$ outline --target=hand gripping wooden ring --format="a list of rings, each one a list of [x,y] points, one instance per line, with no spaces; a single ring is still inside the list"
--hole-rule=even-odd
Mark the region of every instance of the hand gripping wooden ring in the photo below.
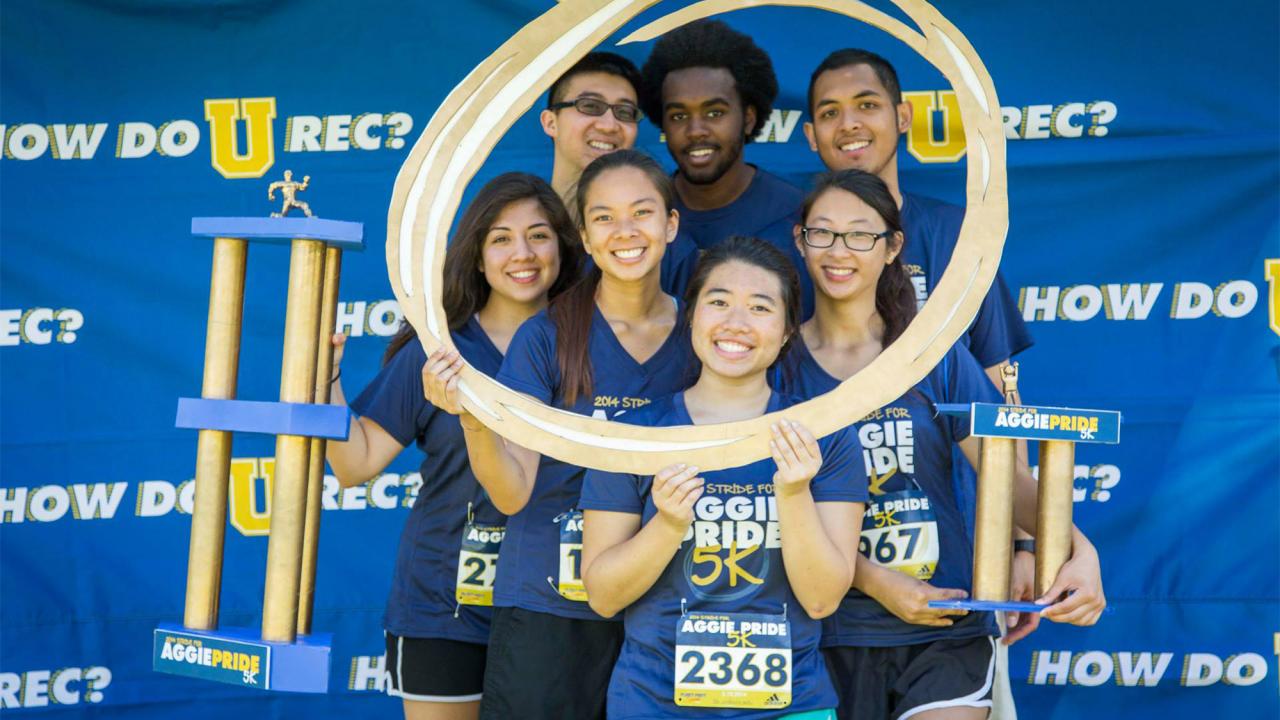
[[[823,9],[871,24],[900,39],[940,70],[957,94],[967,147],[967,209],[954,256],[923,309],[902,336],[866,368],[829,393],[778,413],[806,425],[817,437],[832,433],[901,396],[928,373],[967,329],[996,273],[1008,224],[1005,145],[999,105],[991,78],[970,43],[934,8],[922,0],[893,0],[920,30],[855,0],[704,0],[651,22],[623,39],[620,44],[651,39],[691,21],[746,7],[787,6]],[[442,304],[442,275],[448,232],[466,186],[504,134],[570,66],[657,0],[564,0],[524,27],[475,69],[444,99],[398,173],[388,217],[387,261],[391,282],[403,312],[429,353],[442,346],[453,348]],[[511,390],[467,365],[460,382],[464,406],[484,424],[517,444],[577,465],[615,471],[650,474],[674,462],[686,462],[707,470],[738,466],[767,457],[773,415],[727,424],[654,428],[598,420],[549,407]]]

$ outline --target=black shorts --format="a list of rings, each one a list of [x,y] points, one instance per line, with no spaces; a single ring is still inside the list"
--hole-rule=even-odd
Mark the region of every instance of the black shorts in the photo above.
[[[486,645],[444,639],[403,637],[385,632],[386,642],[385,668],[388,676],[386,684],[387,694],[408,700],[430,702],[473,702],[481,699],[486,655]]]
[[[488,660],[485,668],[484,691],[480,709],[481,720],[563,720],[604,720],[608,683],[621,646],[624,631],[622,622],[573,619],[518,608],[495,607],[491,618]]]
[[[975,707],[990,708],[994,678],[994,640],[988,636],[894,647],[833,647],[824,649],[824,656],[839,698],[838,716],[840,720],[904,720],[924,711],[948,707]]]

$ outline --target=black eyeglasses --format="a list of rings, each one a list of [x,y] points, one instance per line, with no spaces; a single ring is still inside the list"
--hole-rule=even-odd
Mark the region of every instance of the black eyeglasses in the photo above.
[[[802,227],[802,237],[806,245],[816,248],[828,248],[833,246],[837,238],[841,239],[847,249],[852,251],[863,252],[872,250],[878,240],[888,237],[894,233],[890,229],[880,233],[874,233],[863,231],[836,232],[830,229],[815,227]]]
[[[601,99],[583,96],[572,100],[550,104],[550,110],[558,110],[573,106],[581,114],[596,117],[602,116],[611,109],[614,117],[618,122],[636,123],[641,119],[642,113],[636,106],[627,103],[611,104]]]

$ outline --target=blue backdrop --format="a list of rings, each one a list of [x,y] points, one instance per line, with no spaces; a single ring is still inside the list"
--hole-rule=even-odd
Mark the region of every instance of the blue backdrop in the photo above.
[[[367,487],[326,489],[315,625],[336,634],[328,697],[270,695],[151,673],[150,632],[159,620],[181,620],[196,433],[173,429],[176,397],[199,394],[208,292],[210,242],[188,235],[191,215],[266,215],[265,186],[285,169],[313,176],[305,197],[320,216],[365,222],[368,250],[346,258],[338,323],[352,335],[343,377],[352,392],[369,379],[398,318],[384,264],[385,217],[394,175],[437,103],[474,65],[552,3],[546,0],[355,4],[330,0],[202,2],[11,0],[0,5],[0,444],[0,707],[31,715],[85,713],[103,717],[328,716],[397,717],[400,704],[379,694],[381,615],[400,526],[419,482],[413,450]],[[1101,549],[1110,612],[1091,630],[1046,625],[1011,653],[1015,693],[1025,718],[1276,716],[1280,619],[1280,233],[1279,22],[1276,3],[1173,1],[1158,8],[1099,0],[938,2],[939,8],[968,36],[994,77],[1007,123],[1011,220],[1003,267],[1037,341],[1020,359],[1027,402],[1120,409],[1126,421],[1120,446],[1082,446],[1078,452],[1076,518]],[[810,10],[767,8],[734,12],[726,18],[772,52],[783,89],[765,141],[748,148],[748,159],[801,183],[820,166],[799,129],[808,73],[830,49],[853,44],[877,49],[896,61],[922,124],[902,146],[903,187],[952,200],[962,199],[964,159],[952,152],[960,132],[943,79],[903,46],[873,29]],[[223,623],[253,626],[260,621],[271,438],[237,437],[222,603]],[[240,378],[242,399],[277,398],[287,255],[283,247],[251,248]],[[504,139],[479,178],[517,168],[550,175],[550,146],[531,113]],[[263,111],[230,134],[209,119],[237,108]],[[669,162],[652,125],[644,125],[640,144]],[[622,50],[642,62],[648,47]]]

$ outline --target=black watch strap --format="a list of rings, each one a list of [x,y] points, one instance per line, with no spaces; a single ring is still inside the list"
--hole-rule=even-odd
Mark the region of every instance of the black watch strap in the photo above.
[[[1015,539],[1013,543],[1014,552],[1026,552],[1034,554],[1035,552],[1035,539]]]

